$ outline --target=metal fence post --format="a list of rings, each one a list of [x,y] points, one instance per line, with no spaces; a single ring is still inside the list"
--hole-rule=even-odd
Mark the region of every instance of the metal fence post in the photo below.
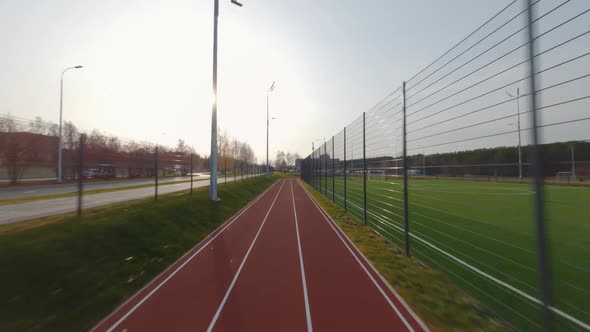
[[[77,215],[81,217],[83,206],[83,190],[84,164],[85,154],[84,150],[85,146],[85,141],[86,137],[84,133],[80,135],[79,150],[79,154],[78,177],[78,190],[77,211]]]
[[[317,150],[315,151],[314,152],[314,171],[315,185],[315,189],[317,190],[321,190],[320,181],[320,177],[318,177],[318,170],[319,166],[318,159],[318,154]]]
[[[227,158],[224,158],[224,176],[225,180],[224,183],[227,183]]]
[[[312,185],[315,189],[316,182],[315,171],[315,152],[312,147],[311,162],[311,167],[312,181]]]
[[[533,27],[532,0],[527,0],[528,46],[529,74],[530,74],[529,85],[531,109],[532,109],[531,116],[532,140],[531,149],[532,169],[534,177],[536,230],[537,232],[537,249],[539,273],[541,293],[543,303],[544,325],[545,332],[552,330],[552,314],[550,308],[552,303],[551,284],[551,278],[549,264],[547,233],[544,208],[544,189],[543,178],[544,174],[540,155],[539,138],[540,135],[538,127],[540,115],[537,113],[536,94],[536,85],[535,72],[536,66],[534,54],[535,43]]]
[[[318,185],[320,193],[322,192],[322,176],[323,178],[322,169],[321,150],[321,146],[317,148],[317,153],[316,160],[317,158],[318,177]]]
[[[320,193],[322,193],[322,180],[323,176],[322,169],[321,148],[321,144],[320,146],[317,150],[317,154],[318,170],[318,184]]]
[[[366,114],[367,113],[363,112],[363,199],[364,209],[363,207],[364,213],[364,220],[365,226],[367,223],[367,173],[366,152],[366,139],[365,122]]]
[[[317,191],[318,190],[319,178],[318,180],[317,171],[318,166],[317,159],[317,152],[314,150],[313,156],[314,154],[313,160],[314,178],[314,187]]]
[[[328,159],[327,148],[327,144],[328,143],[324,142],[324,176],[325,174],[324,183],[324,193],[327,198],[328,196],[327,186],[328,178]]]
[[[409,221],[408,202],[408,171],[407,148],[407,132],[406,117],[407,119],[406,110],[406,82],[402,82],[402,100],[403,122],[403,185],[404,219],[405,243],[405,252],[406,256],[410,257]]]
[[[155,158],[154,162],[155,172],[155,199],[157,202],[158,198],[158,161],[159,157],[158,156],[158,145],[156,145],[155,150]]]
[[[317,166],[316,164],[317,170],[318,184],[317,182],[318,188],[317,188],[320,192],[321,193],[322,191],[322,164],[321,153],[320,153],[322,149],[319,147],[318,146],[316,153],[316,160]]]
[[[332,136],[332,199],[334,203],[335,201],[335,164],[334,145],[334,136]]]
[[[191,152],[190,157],[190,169],[191,173],[190,178],[190,193],[192,196],[193,192],[193,155]]]
[[[344,177],[344,207],[346,213],[347,211],[347,167],[346,148],[346,127],[344,127],[344,173],[343,171]]]

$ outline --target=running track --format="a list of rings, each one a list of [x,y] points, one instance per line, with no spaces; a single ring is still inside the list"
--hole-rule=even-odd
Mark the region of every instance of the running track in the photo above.
[[[311,197],[296,179],[279,181],[245,207],[95,327],[95,331],[345,331],[425,331],[426,327],[371,266],[344,234]]]

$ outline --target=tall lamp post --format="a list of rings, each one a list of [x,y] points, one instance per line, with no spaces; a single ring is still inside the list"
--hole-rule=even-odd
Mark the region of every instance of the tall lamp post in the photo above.
[[[270,176],[269,159],[269,108],[269,98],[270,92],[274,91],[275,84],[274,80],[268,91],[267,92],[267,113],[266,122],[267,126],[266,149],[266,173],[267,177]]]
[[[63,70],[60,81],[60,103],[59,126],[59,136],[58,159],[58,182],[63,182],[62,163],[62,149],[63,145],[62,136],[62,122],[63,100],[63,86],[64,74],[68,71],[72,69],[79,69],[83,68],[82,64],[77,66],[69,67]]]
[[[218,201],[217,188],[217,52],[218,30],[219,0],[214,0],[214,18],[213,65],[213,95],[212,116],[211,143],[210,166],[210,175],[209,198],[212,201]],[[241,7],[241,3],[235,0],[231,0],[231,3]]]
[[[518,139],[518,158],[519,176],[519,180],[521,183],[523,178],[522,169],[522,162],[521,141],[521,135],[520,114],[519,100],[520,98],[520,90],[518,87],[516,91],[516,96],[513,95],[507,92],[506,93],[508,96],[512,98],[516,98],[517,110],[517,117]]]

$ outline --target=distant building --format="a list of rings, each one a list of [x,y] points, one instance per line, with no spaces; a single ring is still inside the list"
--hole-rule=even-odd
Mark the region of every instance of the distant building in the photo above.
[[[25,132],[0,132],[0,166],[5,166],[9,164],[31,162],[35,162],[39,164],[54,164],[57,158],[58,142],[58,137],[37,134]]]
[[[0,132],[0,174],[5,174],[2,180],[8,180],[12,183],[17,183],[22,177],[53,177],[55,173],[58,147],[58,138],[54,136],[50,136],[23,132]]]

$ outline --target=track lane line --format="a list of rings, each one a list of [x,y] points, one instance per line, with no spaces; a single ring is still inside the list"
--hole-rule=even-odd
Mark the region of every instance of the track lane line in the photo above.
[[[119,320],[112,325],[107,331],[111,332],[130,316],[134,312],[149,298],[185,266],[205,248],[246,212],[250,208],[277,185],[278,181],[274,183],[262,193],[226,221],[177,260],[150,282],[132,296],[111,313],[92,328],[91,331],[95,330],[119,312],[123,307],[136,298],[157,280],[167,273],[190,254],[197,248],[199,249],[194,253],[168,276],[122,316]]]
[[[344,238],[351,244],[351,246],[373,272],[381,281],[384,286],[388,288],[405,309],[412,317],[419,326],[426,332],[430,332],[429,328],[418,316],[413,310],[406,302],[389,283],[380,273],[376,268],[359,249],[345,234],[337,225],[335,221],[331,217],[324,209],[315,202],[314,203],[318,207],[324,216],[326,218],[336,226],[338,231],[342,234],[344,234]],[[306,193],[308,191],[303,188],[303,189]],[[380,236],[381,234],[374,232]]]
[[[342,236],[334,227],[334,226],[322,212],[315,201],[300,183],[299,184],[301,188],[307,196],[312,202],[316,208],[324,218],[324,219],[336,234],[357,262],[365,272],[370,279],[374,285],[385,299],[409,331],[414,332],[414,329],[390,298],[368,270],[365,266],[360,260],[354,253],[349,244],[344,240]]]
[[[293,180],[290,181],[293,210],[295,218],[296,233],[298,245],[298,249],[300,265],[303,289],[304,293],[305,311],[306,311],[307,327],[309,332],[313,331],[310,308],[305,272],[303,260],[302,248],[301,243],[298,222],[296,208],[295,200],[295,196],[293,190]]]
[[[207,331],[210,332],[212,331],[219,317],[236,282],[255,243],[262,229],[265,224],[272,209],[276,201],[284,186],[285,181],[283,180],[280,188],[276,195],[263,220],[256,234],[241,263],[229,287],[212,320],[209,325]]]

